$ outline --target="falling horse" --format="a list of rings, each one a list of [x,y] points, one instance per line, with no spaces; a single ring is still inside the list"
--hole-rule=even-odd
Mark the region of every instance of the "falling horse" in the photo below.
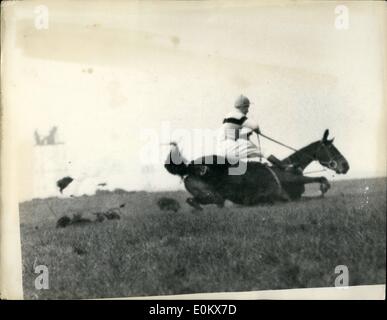
[[[202,210],[201,205],[214,204],[222,208],[226,199],[238,204],[251,205],[279,200],[298,200],[305,191],[305,184],[319,183],[322,194],[326,193],[331,186],[325,177],[308,177],[304,175],[304,170],[312,161],[317,161],[323,166],[334,171],[338,174],[345,174],[349,169],[349,164],[333,144],[333,139],[327,139],[330,131],[326,130],[322,139],[312,143],[305,147],[295,152],[283,160],[279,160],[273,156],[269,156],[270,165],[255,161],[235,161],[215,155],[205,156],[189,162],[182,156],[176,143],[171,143],[172,147],[165,164],[165,168],[172,174],[182,177],[187,191],[191,193],[193,197],[187,199],[187,203],[196,209]]]

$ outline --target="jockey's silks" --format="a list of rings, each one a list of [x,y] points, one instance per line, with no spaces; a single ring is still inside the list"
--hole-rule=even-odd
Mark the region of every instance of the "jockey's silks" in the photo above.
[[[255,145],[248,140],[248,136],[255,130],[259,129],[258,124],[253,120],[249,119],[240,110],[236,109],[228,114],[227,114],[223,121],[223,123],[218,136],[218,144],[219,148],[218,153],[224,156],[235,157],[242,159],[247,158],[260,157],[260,152]]]

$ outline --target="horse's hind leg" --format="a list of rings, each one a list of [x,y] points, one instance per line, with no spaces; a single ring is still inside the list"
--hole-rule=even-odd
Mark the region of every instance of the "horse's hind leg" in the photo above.
[[[187,203],[199,211],[201,209],[200,204],[215,204],[219,207],[224,207],[224,198],[219,195],[213,188],[199,178],[192,176],[187,176],[184,181],[185,186],[188,192],[190,192],[194,197],[187,199]]]

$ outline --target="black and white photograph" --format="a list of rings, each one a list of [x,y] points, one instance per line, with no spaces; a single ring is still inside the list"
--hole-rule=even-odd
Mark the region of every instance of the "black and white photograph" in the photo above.
[[[6,1],[2,3],[1,192],[1,270],[2,297],[13,299],[94,299],[162,297],[216,297],[206,294],[224,294],[228,298],[261,299],[267,291],[272,299],[385,299],[386,265],[386,3],[379,1],[43,1]],[[324,296],[318,289],[330,289]],[[292,297],[292,291],[304,294]]]

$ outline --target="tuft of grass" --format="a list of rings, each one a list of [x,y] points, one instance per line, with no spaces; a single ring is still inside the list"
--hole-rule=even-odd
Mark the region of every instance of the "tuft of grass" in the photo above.
[[[187,195],[183,192],[148,193],[144,192],[128,193],[106,193],[81,198],[34,200],[20,205],[23,264],[23,284],[25,298],[54,299],[77,298],[91,298],[156,295],[296,288],[325,287],[334,286],[335,275],[334,270],[337,265],[347,265],[350,285],[385,284],[386,252],[386,178],[335,182],[325,199],[304,199],[297,202],[251,207],[229,207],[222,209],[212,206],[206,207],[204,211],[194,213],[184,202]],[[121,219],[60,229],[55,228],[56,220],[47,207],[47,201],[59,216],[72,210],[103,211],[108,206],[114,207],[119,203],[128,203],[121,211]],[[47,265],[49,272],[49,290],[35,290],[34,281],[37,275],[33,269],[34,263]],[[161,196],[170,197],[181,202],[181,209],[178,213],[160,210],[155,200]]]

